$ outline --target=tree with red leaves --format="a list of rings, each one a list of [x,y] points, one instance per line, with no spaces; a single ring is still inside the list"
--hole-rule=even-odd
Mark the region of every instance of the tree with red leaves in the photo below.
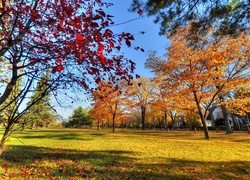
[[[130,83],[135,66],[134,62],[127,59],[118,53],[121,49],[123,42],[130,47],[131,41],[135,39],[130,33],[124,32],[115,35],[110,28],[110,25],[115,25],[111,18],[114,16],[105,13],[103,9],[107,8],[113,4],[99,0],[26,0],[6,1],[2,0],[0,3],[0,65],[1,69],[0,74],[1,91],[0,100],[0,111],[4,111],[4,109],[12,103],[17,102],[15,112],[19,112],[18,115],[11,115],[5,123],[5,130],[0,145],[0,154],[2,153],[4,143],[15,125],[23,114],[28,109],[49,93],[57,94],[59,89],[68,90],[75,86],[79,87],[86,92],[92,89],[94,85],[104,80],[114,84],[120,79],[122,79]],[[20,110],[20,106],[30,95],[34,90],[35,85],[40,79],[46,77],[41,86],[43,86],[41,96],[23,110]],[[18,80],[22,80],[21,91],[16,97],[10,97],[14,100],[3,106],[3,104],[10,96]]]

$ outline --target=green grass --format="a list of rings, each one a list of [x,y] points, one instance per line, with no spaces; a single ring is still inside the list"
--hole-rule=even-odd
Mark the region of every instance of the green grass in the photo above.
[[[34,131],[28,130],[17,132],[10,138],[6,145],[7,147],[0,158],[0,179],[88,179],[133,179],[137,180],[144,179],[202,179],[206,180],[211,179],[250,179],[250,135],[245,132],[237,132],[231,135],[227,135],[223,132],[219,133],[211,132],[211,140],[205,140],[203,132],[182,132],[175,131],[169,132],[118,130],[114,133],[109,130],[101,130],[53,129],[39,129]]]

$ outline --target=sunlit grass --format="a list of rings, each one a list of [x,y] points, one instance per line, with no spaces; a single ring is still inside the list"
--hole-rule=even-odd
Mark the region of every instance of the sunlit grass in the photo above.
[[[106,179],[243,179],[247,180],[250,179],[250,135],[245,132],[237,132],[231,135],[227,135],[223,132],[219,133],[211,132],[211,140],[205,140],[202,132],[195,132],[175,131],[169,132],[161,131],[147,131],[117,130],[114,134],[108,129],[98,131],[94,129],[79,130],[75,129],[39,129],[35,131],[28,130],[16,132],[7,143],[7,148],[0,158],[0,179]]]

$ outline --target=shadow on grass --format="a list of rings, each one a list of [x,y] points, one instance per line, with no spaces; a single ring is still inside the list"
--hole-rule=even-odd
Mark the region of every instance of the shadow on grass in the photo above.
[[[87,138],[83,136],[78,135],[80,134],[72,133],[53,133],[55,134],[39,135],[35,135],[37,136],[31,135],[25,135],[21,136],[23,135],[18,136],[18,138],[27,139],[47,139],[45,138],[49,139],[64,140],[90,140],[90,138]]]
[[[158,161],[154,161],[145,159],[137,159],[133,151],[104,150],[94,151],[90,151],[74,150],[46,148],[31,146],[12,146],[12,147],[3,152],[0,160],[2,168],[14,169],[18,172],[15,177],[11,176],[11,173],[7,174],[2,173],[3,177],[14,179],[17,178],[29,178],[32,176],[33,178],[54,177],[66,179],[73,177],[77,179],[90,179],[94,178],[99,179],[158,179],[156,180],[165,179],[181,179],[185,180],[198,179],[250,179],[250,161],[218,162],[212,162],[192,161],[183,159],[163,158],[159,157]]]

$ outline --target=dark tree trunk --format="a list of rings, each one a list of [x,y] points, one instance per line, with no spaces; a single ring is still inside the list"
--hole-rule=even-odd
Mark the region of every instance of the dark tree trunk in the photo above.
[[[220,106],[222,110],[223,116],[225,122],[226,134],[232,134],[231,126],[229,120],[227,111],[225,105],[222,105]]]
[[[228,111],[227,113],[226,106],[224,105],[220,105],[222,111],[223,117],[225,122],[226,134],[232,134],[232,130],[230,124],[228,116]],[[219,95],[219,98],[221,102],[224,102],[224,99],[222,95]]]
[[[115,106],[114,112],[112,116],[113,125],[112,128],[113,126],[112,131],[113,133],[115,130],[115,121],[116,113],[118,104],[116,101]]]
[[[0,157],[2,155],[3,149],[3,144],[0,144]]]
[[[241,129],[238,119],[237,120],[233,114],[231,114],[232,119],[235,126],[237,126],[239,131],[241,131]]]
[[[208,128],[207,126],[205,117],[203,113],[202,114],[202,110],[200,106],[198,98],[195,92],[193,92],[195,99],[196,104],[200,118],[201,118],[202,123],[205,137],[205,139],[210,139]]]
[[[214,109],[209,108],[209,111],[208,109],[211,119],[211,123],[213,127],[215,124],[215,120],[213,114]]]
[[[0,157],[1,155],[4,150],[4,144],[8,136],[9,136],[10,126],[7,126],[5,129],[5,131],[0,142]]]
[[[113,123],[112,128],[112,132],[115,132],[115,118],[116,114],[114,113],[112,117],[112,121]]]
[[[100,120],[98,116],[97,128],[97,130],[99,130],[100,122]]]
[[[142,124],[142,128],[140,129],[144,130],[145,128],[145,110],[146,110],[145,106],[141,106],[141,114],[142,118],[141,116]]]
[[[248,113],[246,111],[246,116],[247,126],[250,127],[250,123]]]
[[[169,131],[169,127],[167,119],[167,111],[165,107],[164,114],[164,121],[166,125],[166,131]]]

